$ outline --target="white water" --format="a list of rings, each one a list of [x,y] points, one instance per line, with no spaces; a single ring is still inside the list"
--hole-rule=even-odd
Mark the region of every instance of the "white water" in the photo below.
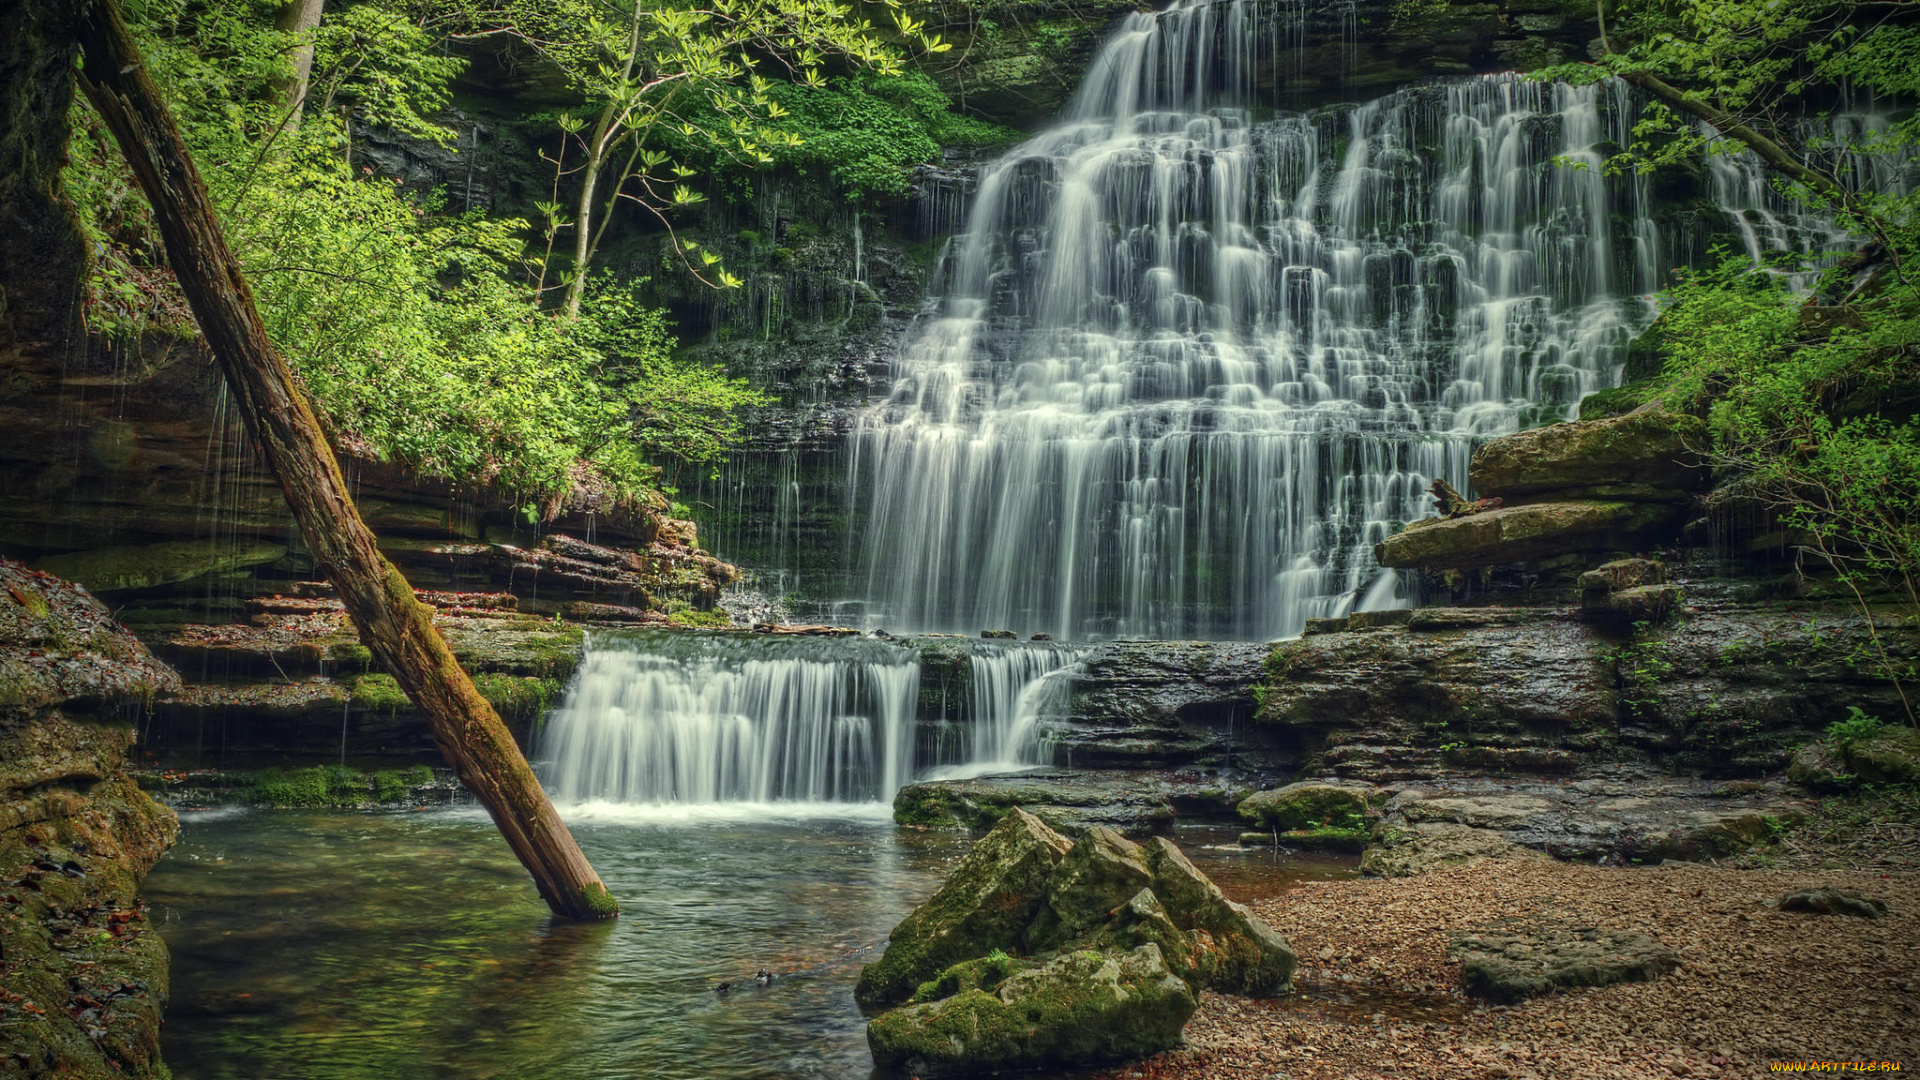
[[[1628,340],[1651,308],[1621,296],[1654,288],[1659,246],[1636,181],[1605,179],[1596,143],[1624,141],[1631,115],[1623,87],[1566,88],[1497,75],[1406,90],[1346,111],[1258,119],[1249,109],[1256,48],[1252,0],[1182,0],[1161,14],[1136,14],[1103,46],[1065,119],[984,170],[965,228],[945,253],[929,313],[900,357],[892,399],[868,413],[851,439],[854,496],[866,502],[865,573],[873,620],[891,628],[1044,630],[1062,638],[1271,638],[1298,633],[1307,616],[1341,614],[1378,583],[1370,545],[1428,509],[1432,477],[1463,486],[1472,446],[1532,419],[1565,417],[1584,393],[1613,384]],[[1590,166],[1556,169],[1556,156]]]
[[[911,646],[873,640],[661,633],[594,637],[562,705],[552,715],[539,743],[548,789],[574,819],[593,820],[642,813],[657,817],[699,816],[722,804],[779,804],[794,807],[884,802],[918,770],[945,765],[972,774],[1037,762],[1045,694],[1035,689],[1075,659],[1075,651],[1056,645],[975,642],[966,734],[957,746],[938,746],[925,761],[915,760],[915,726],[920,687],[920,652]]]

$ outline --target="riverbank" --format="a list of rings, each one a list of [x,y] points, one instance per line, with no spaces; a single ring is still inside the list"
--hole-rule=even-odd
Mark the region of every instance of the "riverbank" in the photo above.
[[[1808,866],[1752,870],[1697,864],[1612,868],[1542,861],[1491,861],[1410,878],[1306,882],[1282,894],[1253,899],[1251,907],[1291,941],[1302,959],[1294,996],[1262,1000],[1207,995],[1187,1031],[1188,1048],[1095,1075],[1103,1080],[1142,1077],[1164,1080],[1363,1080],[1377,1076],[1474,1079],[1764,1076],[1772,1061],[1879,1060],[1920,1067],[1920,874],[1907,858],[1892,866],[1839,870]],[[1450,937],[1503,920],[1545,920],[1646,933],[1678,950],[1682,967],[1660,980],[1561,993],[1509,1007],[1479,1006],[1461,993],[1460,966],[1446,957]],[[1888,904],[1889,914],[1877,920],[1776,910],[1770,903],[1791,891],[1818,885],[1853,889]]]

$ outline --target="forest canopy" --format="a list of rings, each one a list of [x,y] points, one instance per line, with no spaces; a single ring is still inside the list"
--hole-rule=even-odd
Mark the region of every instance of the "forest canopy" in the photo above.
[[[470,485],[489,484],[519,497],[534,517],[586,474],[630,497],[652,490],[681,466],[711,467],[738,439],[741,409],[765,398],[712,366],[680,358],[671,319],[642,300],[646,279],[593,270],[596,247],[623,205],[640,211],[639,227],[670,229],[713,191],[746,191],[771,167],[821,171],[850,196],[903,190],[910,167],[935,156],[943,142],[992,142],[999,130],[950,113],[935,87],[900,65],[901,52],[843,6],[810,0],[704,9],[642,4],[624,12],[595,4],[488,4],[456,0],[270,3],[259,0],[147,0],[127,6],[127,16],[194,154],[269,327],[342,446]],[[579,101],[542,132],[554,190],[529,216],[501,216],[377,174],[354,153],[357,133],[459,150],[449,114],[472,49],[506,42],[556,71]],[[93,257],[86,306],[90,328],[111,340],[197,333],[171,278],[145,203],[99,120],[78,101],[66,188],[79,207]],[[718,288],[735,284],[718,260],[687,240],[663,274],[694,273]],[[941,47],[907,21],[904,29],[921,48]],[[599,176],[582,175],[597,137]],[[727,51],[751,47],[760,61]]]

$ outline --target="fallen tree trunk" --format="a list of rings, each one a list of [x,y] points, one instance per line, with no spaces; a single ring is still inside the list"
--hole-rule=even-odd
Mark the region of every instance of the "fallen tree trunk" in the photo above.
[[[596,919],[614,916],[618,908],[554,809],[506,727],[463,671],[407,581],[377,550],[374,536],[360,517],[317,419],[280,353],[269,340],[246,281],[221,229],[196,168],[123,23],[116,0],[92,0],[80,21],[83,89],[117,140],[146,194],[164,237],[168,258],[246,424],[284,494],[308,547],[334,584],[364,643],[429,720],[435,739],[463,784],[480,800],[554,912],[565,918]]]

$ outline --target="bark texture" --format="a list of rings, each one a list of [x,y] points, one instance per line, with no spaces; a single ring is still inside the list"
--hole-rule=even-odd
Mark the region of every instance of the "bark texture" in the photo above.
[[[193,162],[127,31],[115,0],[96,0],[86,6],[77,29],[83,53],[82,87],[113,133],[149,200],[165,240],[169,260],[251,432],[281,488],[316,561],[325,567],[365,644],[429,719],[437,743],[461,780],[481,801],[555,913],[566,918],[601,919],[617,914],[617,907],[553,808],[504,724],[461,668],[407,581],[376,549],[375,538],[359,516],[322,429],[279,352],[269,341],[245,279],[226,241]]]

